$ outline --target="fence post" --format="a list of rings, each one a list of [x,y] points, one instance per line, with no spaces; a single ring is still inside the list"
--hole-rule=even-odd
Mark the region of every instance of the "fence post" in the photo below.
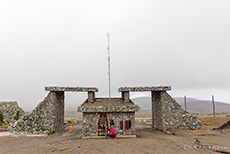
[[[212,95],[212,99],[213,109],[213,115],[216,116],[215,107],[214,99],[214,95]]]
[[[184,95],[184,101],[185,109],[187,112],[187,108],[186,99],[186,95]]]

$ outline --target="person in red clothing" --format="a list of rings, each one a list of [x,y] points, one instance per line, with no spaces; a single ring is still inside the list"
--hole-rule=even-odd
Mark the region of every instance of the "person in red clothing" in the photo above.
[[[116,133],[114,129],[112,128],[110,129],[109,129],[108,133],[108,137],[111,138],[115,138],[116,137]]]

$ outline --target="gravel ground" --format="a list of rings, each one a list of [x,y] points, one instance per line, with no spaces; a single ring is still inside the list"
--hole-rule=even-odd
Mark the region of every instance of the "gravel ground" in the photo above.
[[[230,152],[230,133],[216,130],[215,131],[210,128],[204,130],[194,131],[174,131],[173,134],[175,135],[168,135],[156,130],[152,130],[150,126],[136,125],[136,130],[137,138],[106,139],[81,139],[81,125],[73,126],[73,132],[69,133],[67,128],[61,132],[50,135],[14,135],[8,132],[0,132],[0,154],[11,154],[53,154],[51,153],[60,154],[94,154],[98,153],[123,154],[150,154],[154,153],[159,154],[169,154],[207,153],[213,153]]]

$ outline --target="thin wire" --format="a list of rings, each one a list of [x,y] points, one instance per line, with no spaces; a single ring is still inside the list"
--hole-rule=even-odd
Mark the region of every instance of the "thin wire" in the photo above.
[[[122,71],[124,75],[125,74],[132,83],[133,84],[138,85],[136,81],[131,77],[132,76],[128,74],[127,71],[123,70],[122,67],[121,67],[116,63],[114,59],[112,61],[113,65],[114,63],[116,67],[117,65],[117,68],[121,70],[121,73]]]
[[[108,41],[108,48],[107,46],[108,52],[108,71],[109,85],[109,100],[111,96],[111,80],[110,67],[110,38],[109,33],[107,33]]]
[[[114,79],[112,83],[114,85],[118,88],[119,86],[116,85],[120,85],[115,82],[114,83]]]
[[[77,74],[73,76],[62,82],[60,83],[62,84],[70,81],[71,79],[76,78],[89,71],[96,67],[96,66],[104,61],[104,58],[102,59],[96,63],[93,64],[88,67],[82,71],[77,73]]]
[[[100,87],[104,86],[107,82],[108,81],[106,81],[103,82],[99,85],[97,86]]]
[[[116,91],[117,90],[116,86],[113,86],[113,84],[111,84],[112,88]]]

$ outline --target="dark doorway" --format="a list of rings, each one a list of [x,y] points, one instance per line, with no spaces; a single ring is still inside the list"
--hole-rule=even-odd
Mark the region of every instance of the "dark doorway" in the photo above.
[[[99,117],[97,131],[97,136],[106,136],[108,129],[107,114],[108,113],[99,113]]]

